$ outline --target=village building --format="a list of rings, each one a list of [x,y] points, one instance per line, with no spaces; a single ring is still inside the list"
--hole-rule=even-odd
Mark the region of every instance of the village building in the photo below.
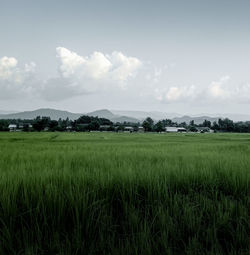
[[[197,131],[198,132],[203,133],[208,132],[209,133],[213,133],[214,131],[208,127],[196,127]]]
[[[140,126],[138,128],[138,132],[144,132],[144,127]]]
[[[130,132],[130,133],[134,131],[134,128],[130,126],[125,126],[124,129],[125,132]]]
[[[187,132],[187,129],[182,127],[177,127],[177,132],[185,132],[183,133]]]
[[[165,127],[165,131],[169,133],[185,132],[187,132],[187,130],[185,128],[181,127]]]
[[[69,132],[73,130],[73,127],[71,126],[67,126],[66,128],[66,132],[67,131]]]
[[[16,131],[17,129],[17,125],[15,124],[10,124],[8,127],[10,132]]]

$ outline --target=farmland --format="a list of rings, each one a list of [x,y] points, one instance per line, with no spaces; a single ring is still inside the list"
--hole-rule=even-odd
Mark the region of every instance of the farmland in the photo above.
[[[59,133],[55,132],[27,133],[4,133],[0,134],[0,254],[152,254],[250,254],[250,134],[245,134],[134,134],[98,132],[99,133]]]

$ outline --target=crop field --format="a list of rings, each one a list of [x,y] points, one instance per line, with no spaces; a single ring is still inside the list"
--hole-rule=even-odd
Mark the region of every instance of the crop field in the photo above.
[[[2,133],[0,135],[0,254],[45,254],[134,254],[250,254],[250,134],[169,134],[83,133],[55,133],[51,132],[33,133]]]

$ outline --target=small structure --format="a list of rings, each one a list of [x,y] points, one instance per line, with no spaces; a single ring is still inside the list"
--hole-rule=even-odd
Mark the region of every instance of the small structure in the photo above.
[[[138,128],[138,132],[142,133],[143,131],[144,133],[144,127],[143,126],[139,126]]]
[[[182,127],[178,127],[177,130],[177,132],[182,132],[180,133],[184,132],[184,133],[188,131],[186,129]]]
[[[126,126],[125,128],[124,126],[124,131],[127,132],[128,132],[132,133],[134,130],[134,128],[130,126]]]
[[[66,131],[71,132],[73,128],[72,126],[67,126],[66,129]]]
[[[15,124],[10,124],[8,127],[10,132],[13,132],[17,130],[17,125]]]
[[[165,131],[169,133],[174,133],[178,132],[178,131],[177,127],[165,127]]]
[[[180,133],[184,132],[188,132],[187,131],[185,128],[181,127],[165,127],[165,131],[169,133],[175,133],[180,132]]]
[[[202,133],[213,133],[214,131],[208,127],[197,127],[196,126],[197,132]]]

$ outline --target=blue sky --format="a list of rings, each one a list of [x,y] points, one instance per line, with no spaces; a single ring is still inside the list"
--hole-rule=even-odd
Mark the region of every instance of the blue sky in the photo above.
[[[235,1],[231,0],[209,1],[202,0],[150,1],[121,1],[117,0],[81,1],[26,1],[11,1],[1,1],[0,16],[0,109],[9,110],[26,110],[43,107],[53,107],[77,112],[105,108],[135,110],[154,110],[195,114],[202,112],[215,113],[231,112],[238,113],[247,113],[250,105],[250,77],[249,73],[250,63],[250,2],[245,0]]]

